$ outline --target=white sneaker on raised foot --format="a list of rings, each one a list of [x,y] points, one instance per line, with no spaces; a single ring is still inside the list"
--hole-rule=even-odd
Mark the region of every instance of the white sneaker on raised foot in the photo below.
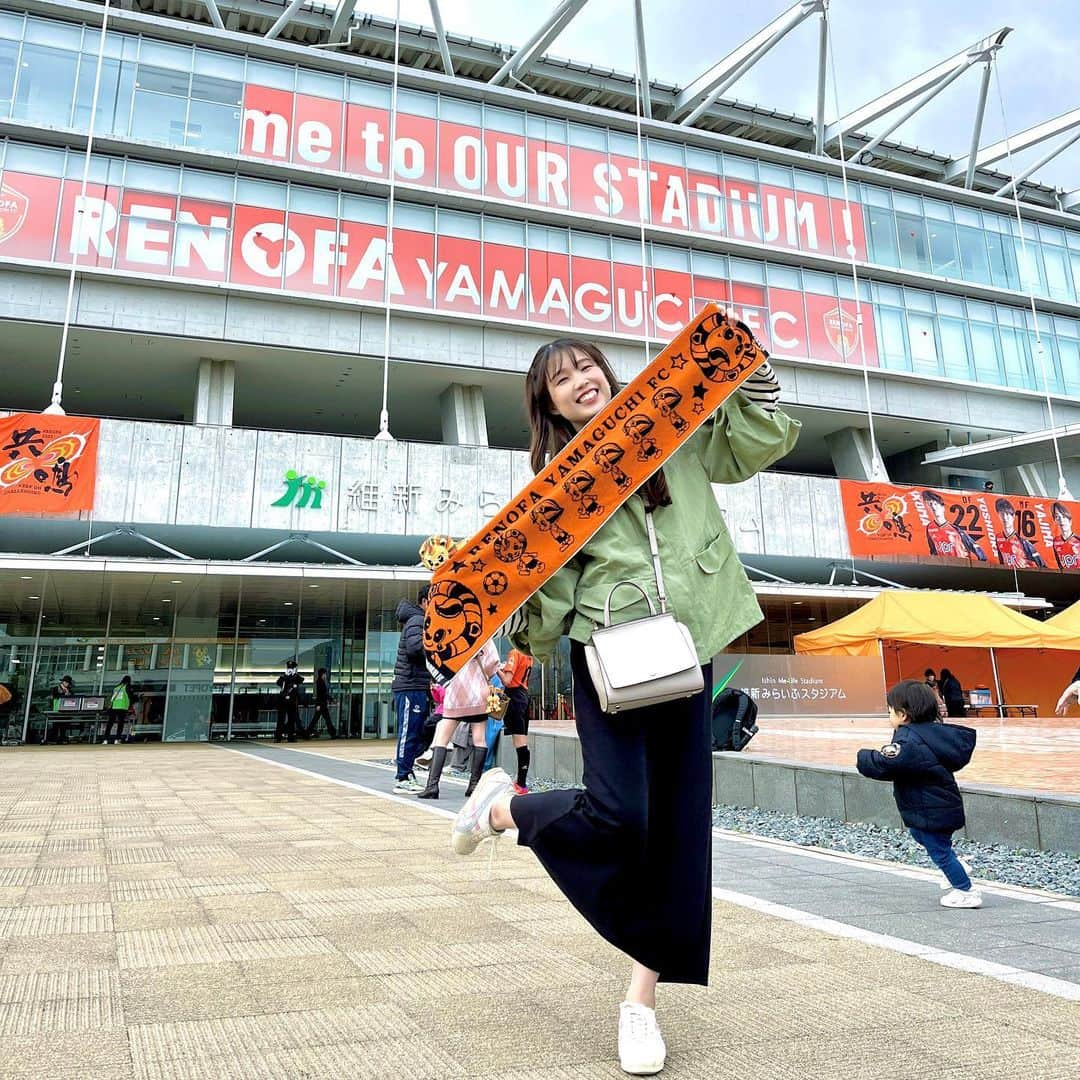
[[[983,900],[981,892],[976,888],[965,891],[953,889],[945,893],[940,899],[940,906],[954,908],[978,908],[982,906]]]
[[[622,1070],[631,1075],[654,1075],[664,1068],[666,1057],[666,1047],[655,1019],[655,1010],[643,1005],[623,1001],[620,1008],[618,1046],[620,1063]]]
[[[512,791],[513,781],[502,768],[493,768],[482,776],[476,788],[454,820],[452,831],[452,848],[457,854],[464,855],[472,854],[483,840],[499,838],[501,831],[492,828],[490,818],[491,805],[500,797]]]
[[[941,871],[939,874],[939,888],[944,891],[953,888],[945,874]],[[958,860],[970,878],[973,872],[970,864],[965,860],[961,858]]]

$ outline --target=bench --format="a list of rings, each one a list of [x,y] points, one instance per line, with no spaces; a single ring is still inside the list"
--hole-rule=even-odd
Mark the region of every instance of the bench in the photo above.
[[[1011,715],[1038,717],[1038,706],[1034,704],[981,703],[965,705],[965,714],[969,716],[980,717],[984,715],[998,716],[1001,720]],[[1015,711],[1010,714],[1010,710]]]

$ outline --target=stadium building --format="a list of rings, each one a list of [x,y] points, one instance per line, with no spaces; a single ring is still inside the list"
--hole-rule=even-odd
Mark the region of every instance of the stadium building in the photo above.
[[[826,4],[802,0],[684,88],[650,81],[641,22],[630,74],[557,59],[545,51],[585,0],[564,0],[515,48],[444,32],[436,0],[429,28],[362,15],[353,0],[334,5],[266,0],[29,0],[0,10],[0,410],[52,415],[78,433],[78,417],[99,417],[92,510],[0,515],[0,681],[13,689],[8,730],[41,735],[53,683],[70,673],[80,694],[96,695],[130,672],[140,692],[138,733],[167,740],[212,738],[266,727],[274,680],[287,656],[331,671],[340,723],[351,736],[386,735],[397,606],[427,575],[417,564],[417,545],[428,534],[471,535],[528,477],[521,377],[538,344],[571,333],[599,342],[625,380],[708,299],[734,308],[774,354],[786,408],[804,424],[799,446],[771,472],[715,493],[767,614],[743,650],[789,652],[793,635],[853,609],[882,586],[986,590],[1029,612],[1075,600],[1077,574],[1015,556],[982,529],[984,558],[931,558],[915,543],[891,557],[854,557],[842,481],[937,490],[1008,493],[1028,534],[1069,544],[1058,513],[1080,489],[1080,199],[1007,167],[1010,157],[1080,126],[1075,112],[993,144],[981,130],[996,55],[1008,45],[1004,27],[844,117],[826,119]],[[733,83],[787,33],[805,35],[808,64],[819,72],[818,115],[786,115],[725,97]],[[976,120],[970,145],[947,157],[899,144],[887,136],[913,111],[957,80]],[[555,709],[569,677],[558,659],[542,674],[541,714]],[[35,446],[25,424],[0,451],[0,465]],[[977,537],[982,510],[945,498]]]

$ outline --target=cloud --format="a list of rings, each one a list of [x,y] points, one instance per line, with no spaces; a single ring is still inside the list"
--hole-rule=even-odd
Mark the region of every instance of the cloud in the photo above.
[[[929,68],[1003,25],[1015,26],[996,62],[1010,128],[1012,133],[1061,113],[1080,101],[1080,25],[1076,18],[1076,0],[979,0],[895,0],[889,3],[848,0],[831,4],[830,17],[838,87],[827,91],[826,119],[848,111]],[[790,0],[760,0],[755,4],[719,4],[714,0],[644,0],[649,69],[651,78],[684,86],[790,6]],[[729,90],[726,96],[809,117],[816,108],[818,17],[811,17]],[[548,50],[555,55],[628,72],[635,70],[633,0],[591,0]],[[955,157],[967,153],[979,81],[979,67],[966,73],[895,134],[900,140]],[[555,0],[444,0],[440,8],[447,30],[515,46],[521,45],[555,6]],[[1040,171],[1040,178],[1067,188],[1080,187],[1080,146]],[[988,103],[983,142],[993,142],[1004,135],[995,86]],[[401,0],[403,20],[431,25],[428,0]],[[363,9],[392,19],[396,0],[364,0]],[[871,125],[871,131],[882,131],[888,120]]]

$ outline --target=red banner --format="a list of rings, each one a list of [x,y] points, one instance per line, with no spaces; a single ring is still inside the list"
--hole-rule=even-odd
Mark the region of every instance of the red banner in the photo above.
[[[395,228],[393,253],[388,253],[384,226],[337,218],[91,184],[83,198],[79,182],[6,172],[0,202],[0,224],[11,223],[0,235],[0,257],[22,258],[67,265],[74,256],[80,266],[128,271],[162,278],[233,283],[271,291],[379,302],[385,297],[402,307],[494,317],[596,333],[641,335],[646,328],[651,336],[666,341],[709,301],[720,302],[771,351],[786,357],[861,363],[854,303],[827,296],[705,277],[682,270],[650,269],[647,295],[642,293],[640,265]],[[872,304],[862,304],[867,362],[877,366],[878,357]]]
[[[1046,569],[1070,572],[1080,571],[1080,538],[1073,528],[1080,525],[1080,503],[1022,496],[928,488],[913,488],[844,480],[840,487],[852,554],[856,557],[918,556],[1019,569]]]
[[[99,419],[20,413],[0,418],[0,513],[63,513],[93,509],[99,427]]]
[[[844,200],[727,177],[657,161],[638,162],[637,157],[567,145],[557,141],[399,112],[392,153],[390,147],[390,114],[386,109],[337,101],[250,84],[245,89],[239,155],[387,180],[392,167],[397,181],[415,185],[636,222],[643,208],[647,223],[707,235],[722,235],[768,246],[848,257]],[[857,258],[865,260],[867,253],[861,204],[851,203],[850,230]]]

